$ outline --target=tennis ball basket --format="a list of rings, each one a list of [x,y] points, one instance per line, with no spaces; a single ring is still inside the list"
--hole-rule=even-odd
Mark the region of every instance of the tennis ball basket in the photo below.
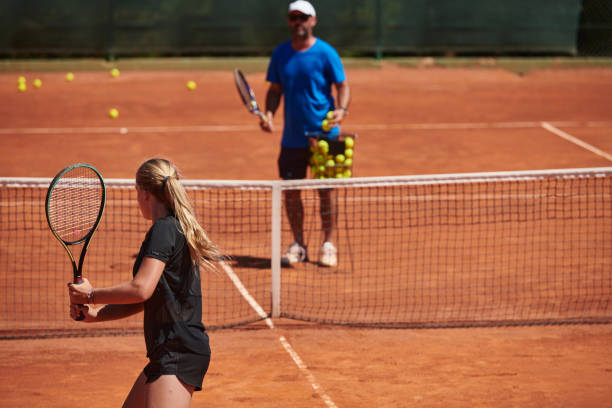
[[[314,134],[308,134],[310,141],[310,148],[311,154],[309,163],[311,171],[312,178],[316,179],[337,178],[350,178],[352,174],[353,159],[356,134],[342,133],[336,138],[330,139],[327,133],[318,133]]]

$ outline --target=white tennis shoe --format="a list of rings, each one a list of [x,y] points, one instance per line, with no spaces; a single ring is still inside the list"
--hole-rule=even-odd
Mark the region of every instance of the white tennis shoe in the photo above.
[[[321,249],[321,256],[320,263],[322,266],[333,267],[337,266],[337,250],[335,246],[330,242],[325,242]]]
[[[308,260],[307,251],[306,247],[304,247],[297,242],[293,242],[281,259],[281,265],[290,265],[301,262],[304,262]]]

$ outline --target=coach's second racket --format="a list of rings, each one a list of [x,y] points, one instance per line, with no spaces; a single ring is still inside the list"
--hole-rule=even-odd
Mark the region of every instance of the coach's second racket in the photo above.
[[[267,119],[265,115],[260,109],[255,97],[254,91],[252,89],[249,85],[243,73],[238,69],[234,69],[234,77],[237,89],[240,96],[244,104],[250,113],[258,115],[262,121],[267,122]]]
[[[84,259],[91,239],[102,217],[105,208],[106,192],[104,181],[99,172],[89,164],[78,163],[62,169],[53,179],[48,189],[45,204],[45,208],[48,224],[52,232],[68,253],[73,267],[73,284],[79,284],[83,282],[82,275]],[[70,248],[82,244],[78,265]],[[76,320],[83,320],[85,316],[81,315]]]

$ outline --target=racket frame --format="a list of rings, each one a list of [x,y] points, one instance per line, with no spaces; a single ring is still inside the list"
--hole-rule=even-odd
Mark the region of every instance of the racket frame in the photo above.
[[[260,109],[255,97],[254,91],[250,86],[244,75],[240,69],[236,68],[233,73],[234,73],[234,78],[237,90],[244,104],[249,112],[253,114],[258,115],[262,121],[267,122],[267,118],[263,112]],[[249,96],[247,97],[243,92],[243,88]]]
[[[97,169],[90,165],[85,163],[76,163],[63,169],[54,177],[49,186],[45,201],[45,211],[48,224],[51,231],[56,238],[61,244],[69,255],[73,268],[73,283],[78,284],[82,283],[82,271],[84,259],[90,242],[100,222],[104,212],[106,201],[106,187],[103,178]],[[50,210],[50,201],[53,190],[61,178],[68,172],[78,167],[83,167],[91,169],[99,179],[102,187],[102,197],[100,206],[96,220],[88,233],[77,240],[73,241],[65,241],[55,230],[51,221]],[[78,266],[73,255],[69,247],[70,246],[79,244],[84,242],[79,258]]]

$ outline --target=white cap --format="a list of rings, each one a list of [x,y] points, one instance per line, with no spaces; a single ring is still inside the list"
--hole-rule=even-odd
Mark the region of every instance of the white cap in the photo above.
[[[316,16],[316,13],[314,8],[310,2],[303,0],[298,0],[289,4],[288,12],[297,11],[298,11],[304,14],[312,16]]]

